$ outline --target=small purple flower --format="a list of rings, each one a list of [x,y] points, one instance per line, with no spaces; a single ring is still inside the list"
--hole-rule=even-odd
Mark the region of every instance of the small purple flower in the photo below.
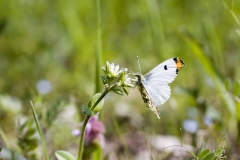
[[[81,131],[79,129],[75,129],[72,131],[72,135],[76,136],[80,136]]]
[[[198,124],[196,120],[190,119],[186,119],[183,123],[183,127],[187,132],[192,133],[192,134],[197,132],[198,128]]]
[[[103,149],[105,145],[105,139],[103,134],[105,133],[105,128],[102,122],[98,121],[98,116],[91,116],[86,126],[85,135],[85,142],[84,140],[85,145],[90,145],[95,142],[99,143],[99,144]],[[81,133],[80,130],[76,129],[72,131],[72,134],[75,136],[80,136]]]
[[[51,85],[50,81],[43,79],[41,80],[39,80],[36,85],[37,90],[40,94],[44,95],[50,93],[52,90],[52,83]]]
[[[204,119],[204,123],[209,126],[211,126],[213,123],[213,119],[209,116],[205,116]]]

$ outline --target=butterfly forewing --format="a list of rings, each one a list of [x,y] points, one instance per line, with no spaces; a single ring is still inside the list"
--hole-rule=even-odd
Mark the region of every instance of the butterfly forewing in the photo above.
[[[170,83],[176,78],[178,70],[177,71],[176,62],[173,57],[169,59],[163,62],[157,66],[145,75],[146,81],[151,82],[157,82],[159,84],[164,83],[162,84]]]

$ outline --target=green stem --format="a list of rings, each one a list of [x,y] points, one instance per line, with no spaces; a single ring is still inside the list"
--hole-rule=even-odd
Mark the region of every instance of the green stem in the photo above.
[[[79,148],[78,153],[78,160],[82,160],[83,151],[83,147],[85,134],[86,124],[87,126],[88,120],[89,120],[91,116],[87,115],[86,114],[84,121],[81,131],[80,140]],[[105,95],[110,91],[106,89],[94,104],[90,109],[93,111],[94,109],[97,105],[105,96]]]
[[[87,115],[84,120],[84,121],[81,131],[80,142],[78,154],[78,160],[81,160],[82,159],[83,149],[83,145],[84,141],[85,133],[86,126],[88,121],[91,116],[89,116]]]

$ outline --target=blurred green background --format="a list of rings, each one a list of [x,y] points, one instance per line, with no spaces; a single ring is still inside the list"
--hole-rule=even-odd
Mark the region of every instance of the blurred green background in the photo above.
[[[102,53],[100,66],[105,65],[106,61],[125,67],[130,71],[139,72],[136,56],[140,57],[141,71],[145,73],[166,59],[177,56],[183,59],[186,65],[180,72],[175,81],[170,85],[172,91],[171,98],[163,105],[159,107],[161,115],[160,120],[145,106],[137,89],[130,90],[130,96],[120,97],[112,93],[106,97],[101,118],[106,128],[106,138],[107,146],[114,145],[109,152],[109,146],[104,149],[105,159],[110,159],[114,156],[122,159],[128,152],[128,158],[133,159],[145,148],[153,148],[150,153],[155,153],[159,159],[165,159],[161,154],[162,150],[158,150],[148,142],[146,137],[165,135],[176,137],[197,149],[203,140],[210,147],[214,148],[224,134],[226,139],[222,144],[226,149],[226,155],[231,159],[239,159],[240,147],[240,71],[239,63],[240,59],[240,1],[221,1],[217,0],[207,1],[150,0],[132,1],[125,0],[105,1],[100,1],[101,16],[97,10],[97,3],[93,0],[87,1],[73,0],[69,1],[59,0],[50,1],[12,0],[0,0],[0,127],[6,136],[5,141],[1,138],[0,144],[2,148],[6,147],[15,152],[21,153],[16,146],[18,134],[16,129],[22,119],[33,121],[29,101],[34,101],[42,123],[49,148],[49,155],[54,156],[54,151],[62,149],[69,151],[76,155],[78,147],[78,138],[72,137],[71,132],[83,118],[80,108],[82,104],[86,104],[96,90],[96,53]],[[183,124],[188,124],[189,120],[194,123],[190,129]],[[98,30],[102,32],[101,39],[98,39]],[[55,115],[50,120],[46,113]],[[42,86],[49,89],[41,91]],[[41,146],[38,153],[41,157]],[[134,140],[133,136],[140,136]],[[5,144],[7,139],[10,145]],[[169,153],[173,157],[177,155]],[[117,153],[113,155],[109,153]]]

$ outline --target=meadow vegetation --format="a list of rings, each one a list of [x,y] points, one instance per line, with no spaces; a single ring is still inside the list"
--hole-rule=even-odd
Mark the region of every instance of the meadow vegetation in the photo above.
[[[70,160],[76,159],[109,160],[151,160],[197,159],[201,160],[212,159],[226,159],[233,160],[240,159],[240,47],[240,0],[224,1],[214,0],[210,1],[146,0],[137,1],[119,0],[112,1],[96,0],[49,1],[45,0],[38,1],[26,0],[0,0],[0,159],[7,160],[63,159]],[[187,64],[181,70],[174,82],[170,84],[171,90],[171,97],[167,102],[159,107],[161,119],[157,118],[155,114],[146,107],[137,88],[127,86],[128,82],[118,77],[125,76],[120,74],[113,78],[111,83],[120,82],[118,88],[113,88],[104,98],[104,103],[97,100],[104,92],[109,87],[106,70],[101,69],[108,62],[127,69],[123,73],[139,72],[136,56],[140,58],[141,72],[146,73],[158,64],[171,57],[180,57]],[[82,155],[80,139],[84,118],[90,121],[86,129],[85,141]],[[97,111],[101,111],[98,116],[93,116]],[[97,106],[96,102],[101,104]]]

